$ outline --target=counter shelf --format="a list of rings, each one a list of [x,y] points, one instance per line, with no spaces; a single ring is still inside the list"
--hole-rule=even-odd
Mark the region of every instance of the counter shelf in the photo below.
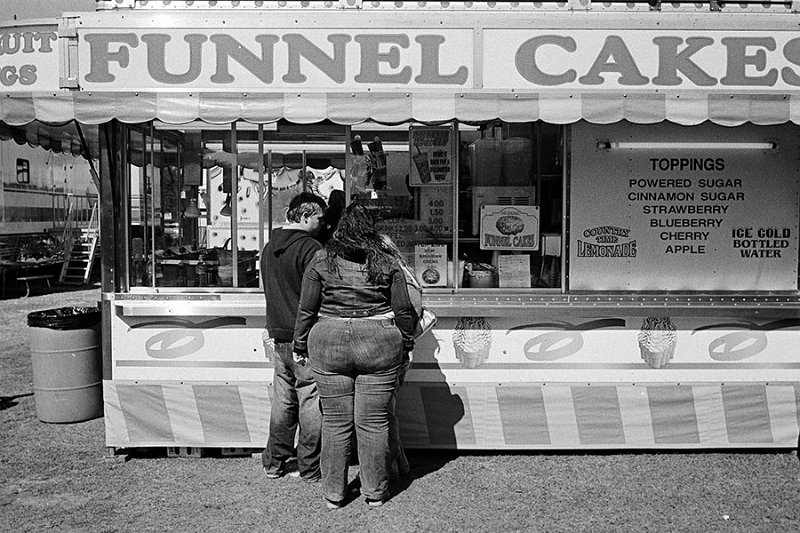
[[[476,294],[457,293],[445,296],[425,295],[425,303],[440,316],[462,316],[465,309],[476,310],[475,314],[486,316],[510,316],[522,310],[529,311],[536,309],[578,309],[598,314],[618,313],[623,312],[636,315],[650,315],[658,311],[689,316],[705,315],[710,312],[739,315],[765,314],[791,317],[800,316],[800,298],[797,294],[777,295],[669,294],[629,294],[623,293],[514,295],[482,293]]]
[[[210,260],[190,259],[161,259],[157,262],[162,265],[187,265],[196,266],[202,262],[210,266],[215,266],[219,265],[219,260]]]
[[[800,317],[800,296],[793,294],[742,295],[706,294],[560,294],[522,295],[498,294],[487,291],[470,291],[466,293],[424,293],[424,304],[440,316],[514,316],[520,313],[533,314],[539,311],[552,311],[578,309],[584,314],[597,315],[625,313],[640,316],[668,313],[686,316],[704,316],[710,313],[728,316],[749,316]],[[117,294],[110,297],[125,316],[169,316],[183,314],[190,316],[220,316],[226,313],[259,317],[265,312],[263,295],[259,292],[235,293],[185,293],[163,294]]]

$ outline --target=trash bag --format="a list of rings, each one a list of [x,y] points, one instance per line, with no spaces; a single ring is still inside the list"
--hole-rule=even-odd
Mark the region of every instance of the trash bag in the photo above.
[[[27,315],[28,326],[46,328],[58,330],[65,330],[89,328],[101,321],[101,312],[99,308],[95,307],[63,307],[61,308],[32,312]]]

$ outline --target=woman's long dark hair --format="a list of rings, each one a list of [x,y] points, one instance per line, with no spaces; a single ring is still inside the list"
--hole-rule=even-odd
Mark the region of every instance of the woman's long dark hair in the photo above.
[[[377,231],[374,218],[366,207],[357,203],[351,203],[344,211],[332,238],[326,243],[327,261],[327,270],[333,275],[338,275],[338,269],[335,260],[338,256],[354,262],[366,264],[368,282],[372,284],[386,283],[385,278],[393,261],[388,254],[383,240]]]

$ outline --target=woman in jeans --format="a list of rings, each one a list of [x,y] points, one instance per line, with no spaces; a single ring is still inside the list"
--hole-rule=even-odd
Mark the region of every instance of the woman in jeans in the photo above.
[[[323,413],[321,466],[324,497],[329,508],[334,509],[342,506],[346,498],[348,466],[352,436],[355,430],[360,467],[361,491],[370,506],[380,506],[387,499],[390,467],[393,460],[390,442],[390,411],[394,402],[402,363],[414,346],[413,334],[417,318],[408,296],[406,281],[399,264],[387,251],[380,235],[376,232],[373,217],[364,206],[353,204],[347,207],[333,236],[324,249],[316,253],[304,275],[294,338],[295,357],[302,363],[307,357],[315,375]]]

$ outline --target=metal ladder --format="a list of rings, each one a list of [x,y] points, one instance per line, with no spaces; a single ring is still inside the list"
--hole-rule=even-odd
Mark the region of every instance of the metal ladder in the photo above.
[[[98,203],[94,203],[88,227],[81,229],[77,239],[73,230],[74,206],[71,202],[64,231],[64,246],[65,254],[64,261],[59,279],[60,283],[80,285],[87,284],[90,278],[94,261],[97,251],[99,239]]]

